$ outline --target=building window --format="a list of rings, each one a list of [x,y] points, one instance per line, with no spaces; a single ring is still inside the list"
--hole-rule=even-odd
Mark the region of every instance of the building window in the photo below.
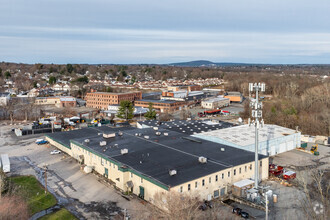
[[[245,172],[247,172],[247,166],[245,166]]]
[[[179,192],[182,193],[183,191],[183,186],[180,186]]]
[[[252,170],[252,164],[250,164],[250,170]]]
[[[133,178],[133,173],[131,173],[131,178]]]
[[[206,185],[205,184],[205,180],[203,178],[202,182],[202,186]]]
[[[222,179],[224,179],[224,173],[222,173]]]
[[[141,176],[140,182],[143,183],[143,178]]]
[[[113,168],[115,168],[115,164],[113,164]]]
[[[197,188],[198,184],[198,182],[195,182],[195,188]]]
[[[218,179],[218,175],[215,176],[215,180],[217,183]]]
[[[230,177],[230,170],[228,173],[228,177]]]
[[[236,169],[234,169],[234,175],[236,175]]]
[[[260,161],[260,167],[262,167],[262,161]]]
[[[188,184],[188,191],[190,191],[190,184]]]
[[[211,183],[211,177],[209,177],[209,183]]]
[[[239,172],[241,175],[241,168],[239,168]]]

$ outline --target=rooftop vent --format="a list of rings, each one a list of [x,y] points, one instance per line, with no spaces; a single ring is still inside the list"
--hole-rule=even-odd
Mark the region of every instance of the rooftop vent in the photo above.
[[[85,143],[89,143],[91,141],[89,139],[85,139],[84,141]]]
[[[169,135],[166,131],[166,133],[164,133],[164,136],[168,136]]]
[[[115,133],[111,133],[107,134],[103,133],[103,138],[107,138],[106,139],[108,138],[112,138],[116,136],[116,134]]]
[[[161,135],[161,132],[156,132],[156,135],[159,136]]]
[[[177,173],[177,171],[175,170],[170,170],[169,173],[170,176],[176,175]]]
[[[138,133],[135,133],[135,136],[138,136]]]
[[[225,151],[225,148],[221,148],[221,151]]]
[[[158,127],[153,127],[154,130],[158,130]]]
[[[100,146],[104,146],[108,143],[106,141],[100,141]]]
[[[123,134],[123,132],[119,131],[118,134],[120,136],[124,135]]]
[[[98,133],[98,135],[102,135],[102,133]]]
[[[128,153],[128,149],[126,148],[122,149],[121,150],[121,154],[123,155]]]
[[[198,160],[199,162],[205,164],[203,163],[207,163],[207,158],[202,156],[198,158]]]
[[[149,136],[145,135],[144,137],[145,139],[149,139]]]

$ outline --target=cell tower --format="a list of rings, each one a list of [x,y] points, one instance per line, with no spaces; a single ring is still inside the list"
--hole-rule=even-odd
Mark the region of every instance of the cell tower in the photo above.
[[[264,93],[265,89],[265,84],[263,83],[249,83],[249,92],[251,92],[255,91],[256,93],[255,100],[250,103],[250,106],[252,110],[252,114],[251,115],[253,119],[251,120],[249,117],[249,126],[254,125],[255,127],[255,181],[254,188],[258,190],[258,177],[259,173],[258,156],[258,147],[259,143],[258,138],[258,133],[259,127],[264,125],[264,122],[262,118],[262,104],[259,100],[259,91]]]

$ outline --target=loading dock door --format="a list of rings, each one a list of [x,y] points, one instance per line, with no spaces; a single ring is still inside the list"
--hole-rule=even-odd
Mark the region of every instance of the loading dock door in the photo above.
[[[108,169],[106,167],[105,170],[104,176],[107,178],[108,178]]]
[[[214,198],[218,198],[219,196],[219,190],[215,190],[214,193]]]
[[[220,191],[220,195],[222,198],[225,194],[225,187],[223,189],[222,187]]]
[[[140,188],[139,186],[140,190],[139,197],[143,199],[144,199],[144,187],[140,186]]]

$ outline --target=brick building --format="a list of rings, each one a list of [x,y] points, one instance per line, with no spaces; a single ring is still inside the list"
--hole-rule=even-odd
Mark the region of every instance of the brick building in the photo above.
[[[153,108],[160,111],[161,112],[172,112],[174,111],[184,109],[182,108],[187,107],[188,103],[186,102],[181,101],[165,100],[148,100],[142,99],[144,100],[139,100],[134,103],[135,106],[143,107],[148,108],[150,102],[151,103],[153,104]]]
[[[107,110],[109,105],[113,105],[120,104],[120,101],[126,100],[129,101],[133,101],[137,100],[142,99],[142,92],[137,92],[117,93],[97,92],[92,92],[87,94],[85,98],[86,102],[86,106],[88,107]]]

